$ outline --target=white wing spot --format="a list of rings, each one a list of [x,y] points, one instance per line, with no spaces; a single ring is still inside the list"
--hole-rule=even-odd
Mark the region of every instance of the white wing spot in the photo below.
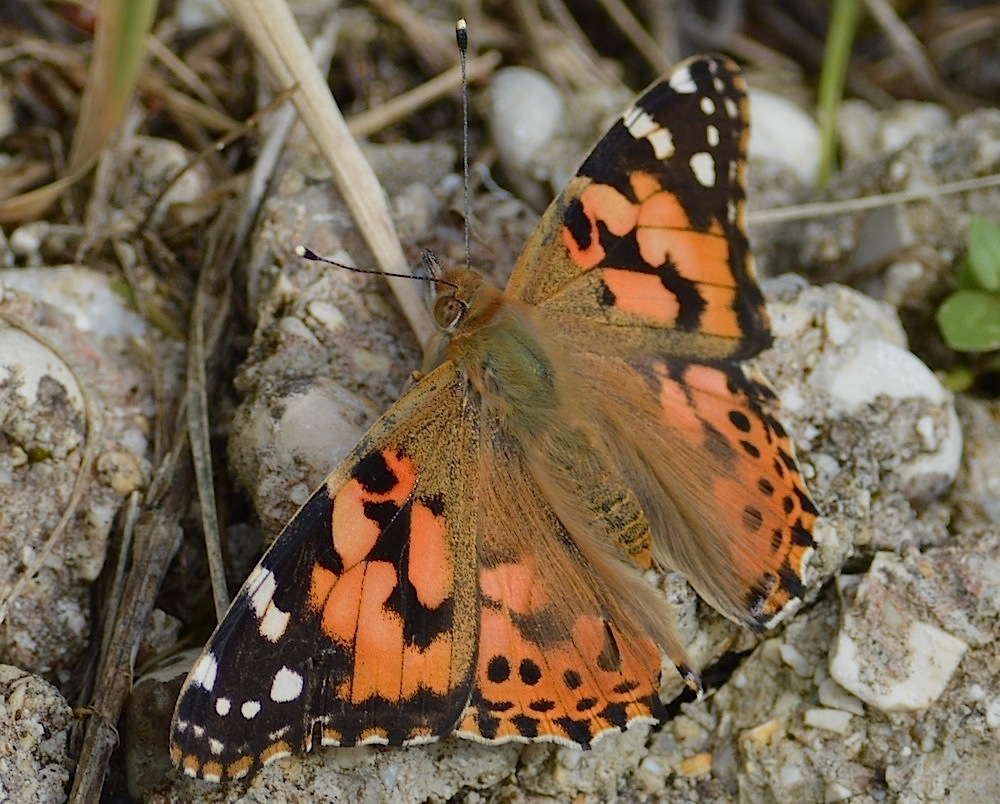
[[[708,96],[703,96],[700,101],[700,108],[705,115],[710,115],[714,114],[716,110],[716,106],[712,98]]]
[[[275,673],[272,683],[270,693],[271,700],[278,703],[290,702],[299,697],[303,687],[303,679],[301,675],[284,666]]]
[[[243,717],[248,720],[252,720],[261,711],[261,705],[259,701],[255,700],[248,700],[242,704],[240,710]]]
[[[272,600],[277,587],[276,581],[273,573],[265,568],[258,566],[251,575],[247,586],[251,606],[258,620],[258,629],[261,636],[273,643],[278,641],[283,635],[290,619],[290,614],[281,610]]]
[[[735,223],[737,216],[737,208],[735,204],[731,201],[727,201],[727,218],[730,223]]]
[[[215,709],[217,714],[221,717],[227,716],[231,710],[231,700],[226,697],[219,697],[215,703]]]
[[[670,130],[657,123],[653,117],[641,108],[632,106],[622,115],[622,121],[631,136],[637,140],[645,139],[653,149],[655,157],[661,161],[666,160],[674,154],[675,148]]]
[[[221,775],[217,773],[203,772],[202,780],[213,783],[217,783],[221,782]],[[197,778],[197,773],[193,773],[189,775],[191,775],[195,778]]]
[[[737,118],[739,115],[739,108],[736,102],[730,98],[725,98],[724,103],[727,115],[731,118]]]
[[[221,754],[224,747],[224,744],[219,740],[214,738],[210,738],[208,742],[209,742],[209,747],[212,754],[217,755]]]
[[[720,77],[716,76],[713,79],[713,85],[717,93],[722,94],[725,89],[725,83]]]
[[[718,128],[712,124],[706,127],[706,138],[707,142],[710,147],[716,147],[720,141],[720,133]]]
[[[197,739],[201,739],[206,731],[203,726],[192,724],[192,732]]]
[[[697,85],[690,72],[689,68],[685,67],[677,70],[669,79],[669,84],[673,90],[679,94],[691,94],[697,91]]]
[[[247,587],[251,605],[258,619],[263,617],[268,606],[271,602],[276,588],[276,582],[272,572],[258,565],[254,570],[247,582]]]
[[[655,157],[660,161],[664,161],[673,156],[675,149],[671,133],[669,129],[661,128],[651,134],[647,139],[653,148]]]
[[[290,613],[282,611],[272,603],[267,608],[264,615],[260,620],[259,625],[259,634],[273,643],[278,641],[283,635],[290,619]]]
[[[217,675],[218,667],[217,660],[211,652],[207,651],[200,656],[191,672],[191,684],[210,692],[213,690]]]
[[[622,114],[622,121],[632,136],[638,138],[644,136],[650,130],[655,127],[655,123],[649,114],[644,111],[641,107],[635,106],[631,106]]]
[[[715,161],[711,154],[704,152],[697,152],[690,158],[689,163],[697,181],[704,187],[713,187],[716,181],[715,166]]]

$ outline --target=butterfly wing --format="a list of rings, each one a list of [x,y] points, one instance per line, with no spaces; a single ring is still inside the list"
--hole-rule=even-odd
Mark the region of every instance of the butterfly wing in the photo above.
[[[728,362],[702,363],[658,356],[625,359],[607,355],[577,356],[577,368],[592,376],[594,415],[602,424],[597,430],[604,450],[637,497],[651,528],[653,553],[660,564],[682,572],[701,597],[726,616],[757,632],[776,624],[804,594],[803,575],[814,545],[812,532],[817,513],[796,465],[792,443],[774,413],[776,397],[760,376]]]
[[[613,342],[627,348],[707,359],[737,359],[755,354],[771,343],[761,291],[756,283],[744,225],[744,183],[748,114],[745,87],[735,65],[723,57],[701,57],[682,63],[668,77],[649,88],[598,143],[569,184],[548,209],[513,271],[506,293],[536,305],[581,336],[593,324],[610,325],[599,333],[605,349]]]
[[[217,781],[240,778],[282,756],[309,749],[317,732],[324,745],[418,744],[453,733],[482,742],[549,740],[588,747],[600,734],[663,715],[659,697],[660,654],[655,642],[615,613],[621,588],[612,588],[575,549],[575,542],[537,484],[521,443],[503,418],[481,408],[450,361],[425,377],[375,424],[353,452],[294,517],[252,573],[196,663],[178,699],[171,734],[171,757],[189,775]]]
[[[675,434],[675,451],[679,455],[691,452],[690,472],[682,489],[668,503],[678,508],[684,527],[667,527],[665,508],[654,509],[663,522],[654,530],[664,536],[653,545],[661,561],[684,572],[700,595],[719,611],[756,632],[775,625],[798,605],[805,591],[804,572],[815,545],[812,534],[818,512],[809,495],[796,462],[792,442],[775,415],[776,396],[758,373],[728,364],[703,364],[657,359],[645,367],[648,377],[657,385],[661,424]],[[673,460],[663,442],[646,441],[643,448],[663,488],[673,474],[667,467]]]
[[[664,713],[658,697],[661,655],[654,640],[620,612],[618,597],[626,592],[622,585],[611,586],[595,565],[580,553],[578,540],[551,505],[552,491],[544,487],[528,454],[530,448],[509,429],[510,419],[492,415],[485,410],[480,456],[486,481],[481,493],[479,531],[480,632],[475,685],[470,702],[456,730],[457,735],[483,742],[546,740],[587,747],[605,732],[624,729],[632,722],[655,722]],[[669,618],[652,588],[644,585],[651,607]],[[641,578],[625,579],[625,587]]]
[[[640,574],[654,556],[684,571],[703,596],[731,617],[757,628],[772,624],[799,595],[815,510],[804,491],[787,437],[769,411],[771,392],[732,361],[757,353],[771,341],[743,227],[746,101],[735,66],[715,57],[689,61],[644,94],[603,139],[544,217],[515,269],[505,296],[538,312],[517,336],[466,329],[463,362],[444,361],[386,414],[292,521],[248,580],[182,689],[172,728],[171,756],[190,775],[213,779],[238,778],[281,755],[310,748],[315,731],[327,745],[411,744],[451,733],[488,742],[546,739],[587,746],[601,733],[658,716],[659,645],[693,679],[661,599],[644,586]],[[505,390],[497,378],[513,364],[516,382]],[[499,406],[485,405],[478,392],[495,391]],[[529,387],[545,392],[542,400],[518,397]]]
[[[684,572],[701,596],[730,618],[756,629],[773,625],[801,596],[816,512],[802,481],[789,439],[774,416],[774,395],[761,378],[747,374],[735,361],[758,353],[772,342],[763,297],[756,281],[744,226],[744,182],[748,116],[744,85],[735,65],[723,57],[701,57],[687,61],[641,96],[599,143],[545,215],[514,270],[506,294],[533,304],[548,319],[551,338],[559,341],[576,389],[586,389],[587,416],[602,423],[593,430],[606,455],[636,494],[651,527],[654,553],[661,563]]]
[[[324,745],[413,744],[450,733],[467,704],[474,678],[478,620],[475,536],[478,506],[478,464],[460,458],[477,454],[478,420],[452,363],[446,363],[424,378],[373,426],[367,435],[290,522],[250,576],[193,668],[177,702],[171,733],[171,758],[190,775],[214,780],[240,778],[276,758],[310,748],[317,730]]]

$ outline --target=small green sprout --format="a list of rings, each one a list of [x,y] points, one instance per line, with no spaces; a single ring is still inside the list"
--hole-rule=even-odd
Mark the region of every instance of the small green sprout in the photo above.
[[[945,341],[952,349],[962,352],[988,352],[1000,349],[1000,227],[984,218],[973,218],[969,224],[967,252],[959,267],[957,290],[947,297],[937,311],[936,319]]]

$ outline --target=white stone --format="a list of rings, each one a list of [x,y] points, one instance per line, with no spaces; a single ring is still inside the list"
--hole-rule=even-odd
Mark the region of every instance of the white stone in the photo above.
[[[854,794],[852,790],[839,782],[830,782],[826,787],[824,794],[824,804],[834,804],[841,801],[846,801],[852,798]]]
[[[995,697],[991,702],[986,709],[985,717],[986,723],[991,729],[1000,729],[1000,697]]]
[[[925,442],[936,441],[927,451],[902,464],[899,469],[899,475],[910,482],[922,477],[939,476],[950,482],[956,477],[961,461],[963,442],[961,426],[954,408],[952,395],[922,361],[907,350],[881,339],[873,338],[853,342],[847,358],[831,368],[828,385],[830,397],[842,404],[847,411],[854,411],[865,405],[873,403],[879,395],[899,400],[922,398],[942,408],[946,418],[944,430],[939,437],[921,420],[919,433]]]
[[[811,116],[785,97],[759,88],[751,88],[749,92],[751,123],[748,151],[751,159],[759,159],[778,163],[792,172],[805,187],[814,186],[817,177],[819,164],[820,140],[818,126]]]
[[[75,327],[83,332],[93,333],[102,338],[113,336],[142,336],[146,331],[145,322],[111,286],[109,277],[99,272],[78,266],[68,265],[53,267],[0,270],[0,286],[15,289],[35,298],[43,300],[71,319]]]
[[[82,392],[73,374],[67,365],[55,353],[23,331],[0,324],[0,383],[16,379],[18,394],[28,406],[36,405],[40,384],[46,378],[53,380],[63,387],[74,408],[82,418],[84,414],[84,405]]]
[[[808,709],[804,715],[804,721],[807,726],[846,735],[853,714],[842,710],[817,707]]]
[[[545,151],[566,120],[563,99],[555,84],[539,72],[523,67],[509,67],[497,71],[491,82],[490,124],[493,138],[503,163],[512,171],[520,171],[532,164],[535,158]]]
[[[944,107],[931,103],[912,101],[902,101],[895,104],[881,117],[876,146],[882,153],[891,153],[904,147],[919,136],[945,131],[952,125],[952,117]]]
[[[18,227],[11,234],[8,240],[9,247],[14,254],[31,259],[38,260],[38,253],[44,240],[48,235],[51,228],[50,223],[43,221],[34,221]],[[19,271],[24,269],[10,269]]]
[[[782,661],[798,675],[803,678],[810,678],[813,674],[813,669],[808,659],[791,644],[788,642],[781,642],[779,649]]]
[[[906,350],[880,339],[870,339],[854,342],[853,354],[841,364],[831,378],[829,390],[831,396],[850,411],[875,401],[876,397],[883,395],[900,400],[923,397],[935,404],[942,404],[949,400],[947,393],[935,376],[916,356]]]
[[[860,716],[864,714],[864,704],[857,698],[849,693],[831,678],[825,678],[820,684],[818,690],[818,698],[820,703],[829,708],[838,709]]]
[[[882,711],[918,711],[928,708],[944,691],[968,647],[966,643],[932,624],[922,621],[901,605],[902,597],[894,596],[886,585],[900,565],[900,559],[888,553],[879,553],[854,593],[849,590],[854,581],[839,583],[842,595],[855,600],[844,609],[841,626],[830,656],[830,674],[843,688],[866,703]]]
[[[343,329],[347,326],[346,318],[341,310],[332,303],[320,300],[314,300],[308,304],[308,311],[310,315],[330,332],[334,332]]]
[[[301,465],[323,467],[324,474],[334,469],[340,460],[364,433],[364,424],[372,418],[372,410],[361,398],[344,388],[331,382],[318,379],[301,393],[292,394],[285,398],[281,417],[275,429],[271,430],[274,420],[266,405],[259,412],[262,430],[260,441],[285,455],[294,456]],[[310,492],[323,479],[321,475],[310,479]]]

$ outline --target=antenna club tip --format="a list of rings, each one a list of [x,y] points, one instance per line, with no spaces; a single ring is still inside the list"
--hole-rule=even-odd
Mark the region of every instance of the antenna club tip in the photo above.
[[[300,257],[307,259],[316,259],[317,255],[305,246],[301,245],[297,245],[294,249],[295,254]]]
[[[457,43],[460,50],[464,52],[467,48],[468,44],[468,39],[467,24],[465,19],[461,18],[456,22],[455,29]]]

